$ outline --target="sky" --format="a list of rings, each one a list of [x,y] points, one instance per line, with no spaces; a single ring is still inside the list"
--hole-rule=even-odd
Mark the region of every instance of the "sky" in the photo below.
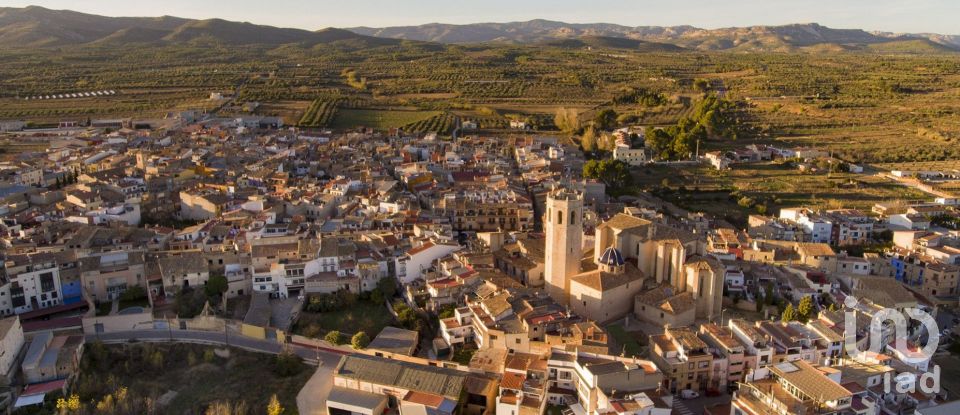
[[[830,27],[901,32],[928,32],[946,34],[960,34],[960,0],[689,0],[683,1],[651,0],[486,0],[482,2],[447,0],[313,0],[159,0],[0,0],[0,6],[20,7],[35,5],[56,9],[65,9],[110,16],[152,16],[169,15],[190,18],[215,18],[313,30],[329,27],[369,26],[374,27],[412,25],[437,22],[462,24],[467,23],[520,21],[540,18],[575,23],[615,23],[630,26],[667,26],[687,24],[704,28],[816,22]]]

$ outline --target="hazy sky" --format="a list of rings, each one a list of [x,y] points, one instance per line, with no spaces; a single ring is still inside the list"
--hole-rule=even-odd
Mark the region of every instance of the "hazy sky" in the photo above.
[[[830,27],[909,32],[934,32],[944,34],[960,34],[960,0],[691,0],[681,1],[659,0],[486,0],[478,3],[452,0],[343,0],[339,1],[273,0],[36,0],[29,1],[0,0],[0,6],[25,6],[33,4],[56,9],[66,9],[111,16],[149,16],[170,15],[193,18],[218,18],[287,27],[296,27],[313,30],[329,27],[414,25],[433,22],[454,23],[497,22],[516,21],[540,18],[578,23],[605,22],[634,26],[687,24],[707,28],[816,22]]]

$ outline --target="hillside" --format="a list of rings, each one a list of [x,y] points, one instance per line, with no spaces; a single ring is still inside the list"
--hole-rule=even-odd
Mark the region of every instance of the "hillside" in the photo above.
[[[815,23],[778,26],[759,26],[713,29],[702,29],[691,26],[627,26],[605,23],[575,24],[539,19],[522,22],[466,24],[462,25],[434,23],[424,25],[377,28],[326,29],[318,31],[276,27],[218,19],[196,20],[168,16],[156,17],[107,17],[66,10],[52,10],[35,6],[23,8],[0,8],[0,47],[56,47],[86,45],[114,45],[134,44],[149,45],[214,44],[222,46],[253,45],[296,45],[314,47],[334,43],[351,49],[399,44],[403,41],[432,42],[449,44],[494,43],[545,45],[572,48],[590,47],[664,52],[688,49],[708,51],[773,52],[817,51],[824,52],[860,51],[884,53],[946,53],[960,51],[960,36],[933,34],[900,34],[829,28]]]
[[[106,17],[64,10],[54,10],[32,6],[25,8],[0,8],[0,47],[56,47],[82,45],[102,45],[141,44],[160,45],[190,43],[214,43],[222,45],[268,45],[299,44],[310,46],[322,44],[347,42],[357,47],[399,44],[398,40],[374,38],[339,29],[327,29],[314,32],[298,29],[280,28],[243,22],[233,22],[220,19],[195,20],[166,16],[154,18],[148,17]]]
[[[685,48],[669,43],[652,42],[619,37],[599,36],[584,36],[577,38],[549,40],[541,43],[543,45],[570,49],[579,48],[589,48],[622,49],[640,52],[678,52],[686,50]]]
[[[702,29],[690,26],[675,26],[671,27],[643,26],[633,27],[611,24],[573,24],[544,20],[533,20],[525,22],[468,24],[464,25],[440,24],[378,28],[363,27],[347,29],[359,34],[388,38],[451,43],[479,43],[483,42],[524,43],[547,43],[558,40],[581,39],[585,37],[618,38],[673,44],[687,48],[702,50],[762,51],[831,50],[837,51],[856,50],[883,50],[887,48],[868,48],[864,46],[896,42],[899,46],[889,49],[896,50],[907,48],[906,52],[948,52],[960,50],[960,37],[935,34],[911,34],[873,33],[858,29],[834,29],[814,23],[777,26],[759,26],[711,29]],[[902,44],[903,40],[916,40],[925,41]],[[916,50],[909,48],[910,45],[917,46]]]

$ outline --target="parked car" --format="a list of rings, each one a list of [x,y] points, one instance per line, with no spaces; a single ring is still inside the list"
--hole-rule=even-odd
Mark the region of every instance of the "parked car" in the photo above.
[[[696,391],[688,389],[685,389],[680,391],[680,397],[683,399],[695,399],[699,397],[701,395]]]

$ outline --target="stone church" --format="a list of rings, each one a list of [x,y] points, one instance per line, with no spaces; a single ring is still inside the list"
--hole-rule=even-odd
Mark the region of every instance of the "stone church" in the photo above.
[[[547,197],[543,221],[545,234],[544,267],[545,287],[549,295],[578,314],[599,322],[607,322],[632,314],[641,319],[655,324],[688,325],[697,320],[711,320],[720,316],[724,267],[717,259],[705,254],[705,241],[693,233],[623,213],[618,214],[596,227],[593,248],[583,247],[583,194],[573,190],[555,189]]]

